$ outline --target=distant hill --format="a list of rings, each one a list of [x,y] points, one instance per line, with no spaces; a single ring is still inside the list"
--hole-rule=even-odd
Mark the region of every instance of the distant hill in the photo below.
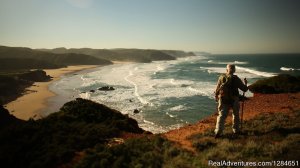
[[[94,57],[89,55],[72,53],[67,53],[59,54],[37,50],[33,50],[29,48],[16,47],[12,47],[0,46],[0,59],[3,59],[1,64],[6,64],[4,69],[9,69],[32,68],[54,68],[61,67],[69,65],[103,65],[112,64],[112,62],[104,59]],[[13,64],[13,62],[17,62],[17,64]]]
[[[162,60],[173,60],[177,58],[178,57],[191,56],[195,55],[194,53],[181,51],[177,50],[164,50],[142,49],[102,49],[80,48],[79,49],[73,48],[69,49],[63,48],[57,48],[53,49],[40,49],[41,51],[45,51],[54,53],[58,54],[69,53],[73,53],[90,55],[99,58],[106,59],[112,61],[124,61],[141,62],[145,62],[145,63],[153,61]]]
[[[137,60],[139,62],[148,62],[162,60],[175,60],[176,58],[161,51],[157,50],[152,50],[134,49],[113,49],[115,50],[110,50],[117,54],[116,55],[115,58],[123,59],[126,61],[133,61]]]
[[[174,57],[179,57],[192,56],[196,56],[195,53],[191,52],[186,52],[178,50],[160,50],[163,52]]]
[[[63,65],[60,65],[56,64],[41,60],[34,59],[28,58],[0,58],[0,70],[9,70],[14,69],[12,70],[27,69],[42,69],[44,68],[49,69],[58,68],[62,66]]]
[[[105,65],[112,64],[112,61],[120,61],[137,62],[148,63],[153,61],[170,60],[175,60],[176,58],[188,56],[195,56],[194,52],[188,52],[177,50],[165,50],[143,49],[103,49],[81,48],[72,48],[68,49],[64,48],[46,49],[33,49],[21,47],[14,47],[0,46],[0,70],[33,69],[53,68],[57,68],[66,66],[71,65]]]

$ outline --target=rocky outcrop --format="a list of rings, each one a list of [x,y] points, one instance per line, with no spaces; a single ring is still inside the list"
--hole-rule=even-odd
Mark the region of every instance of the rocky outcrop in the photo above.
[[[1,80],[0,87],[0,104],[5,104],[16,99],[16,98],[20,96],[25,92],[26,88],[30,87],[35,82],[43,82],[51,80],[51,76],[47,75],[45,71],[41,70],[35,70],[33,71],[25,71],[10,73],[2,73],[0,76],[0,82]]]
[[[45,71],[41,70],[33,70],[35,71],[30,71],[26,73],[24,73],[20,75],[18,75],[19,78],[25,80],[37,82],[42,82],[51,80],[51,76],[47,75]]]
[[[300,90],[300,77],[297,77],[285,74],[282,74],[280,75],[264,79],[259,80],[249,86],[249,90],[254,93],[272,94],[277,93],[275,94],[282,93],[292,93],[299,92]]]
[[[111,91],[115,90],[115,88],[110,86],[106,86],[98,88],[98,90],[103,91]]]

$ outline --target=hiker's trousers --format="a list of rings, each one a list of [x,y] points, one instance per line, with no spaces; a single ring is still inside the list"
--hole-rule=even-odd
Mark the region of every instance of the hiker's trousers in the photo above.
[[[218,102],[219,103],[218,108],[218,115],[216,125],[215,134],[220,134],[223,132],[224,128],[225,121],[228,114],[229,110],[231,107],[232,106],[228,104],[224,104],[220,98]],[[233,104],[232,107],[233,112],[232,115],[233,124],[232,127],[234,133],[238,133],[239,131],[239,125],[240,121],[239,114],[239,107],[240,109],[239,101],[240,100],[236,99]]]

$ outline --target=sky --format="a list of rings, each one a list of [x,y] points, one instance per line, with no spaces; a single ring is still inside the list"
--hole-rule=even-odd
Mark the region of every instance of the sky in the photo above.
[[[75,48],[130,48],[153,49],[166,49],[192,51],[203,51],[215,53],[300,53],[300,0],[294,0],[0,0],[0,45],[36,48],[54,48],[58,47]]]

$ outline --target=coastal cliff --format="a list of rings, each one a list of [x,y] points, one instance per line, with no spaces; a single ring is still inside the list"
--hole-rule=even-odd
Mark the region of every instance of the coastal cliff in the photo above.
[[[38,120],[34,120],[22,121],[8,114],[8,111],[1,106],[0,113],[1,118],[0,125],[0,142],[0,161],[5,165],[11,167],[56,167],[69,161],[76,155],[76,152],[80,152],[87,149],[97,147],[104,146],[110,143],[113,144],[115,139],[126,133],[139,134],[150,134],[138,127],[137,122],[115,110],[110,109],[106,106],[87,100],[81,99],[77,99],[67,103],[61,108],[59,112],[51,114],[45,118]]]

